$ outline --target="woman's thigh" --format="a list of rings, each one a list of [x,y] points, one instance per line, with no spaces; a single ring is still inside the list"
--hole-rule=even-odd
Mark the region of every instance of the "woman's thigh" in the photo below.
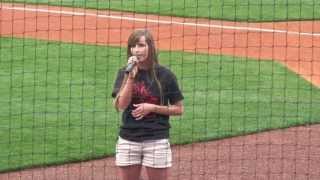
[[[142,166],[140,165],[133,165],[129,166],[122,166],[118,167],[118,173],[121,180],[138,180],[140,179],[141,169]]]
[[[146,167],[146,170],[148,177],[149,180],[167,180],[168,176],[169,168],[154,168]]]
[[[172,166],[172,154],[170,144],[168,139],[159,139],[161,140],[157,140],[145,141],[143,144],[143,154],[142,165],[147,167],[154,168],[158,168],[162,169],[163,168],[167,168]]]

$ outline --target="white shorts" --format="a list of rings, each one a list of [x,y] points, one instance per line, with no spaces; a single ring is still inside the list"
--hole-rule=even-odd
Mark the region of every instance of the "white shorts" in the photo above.
[[[168,139],[152,140],[148,140],[141,142],[137,142],[126,140],[120,137],[119,138],[116,147],[116,165],[119,166],[142,165],[147,167],[158,168],[166,168],[172,166],[172,155],[169,141]]]

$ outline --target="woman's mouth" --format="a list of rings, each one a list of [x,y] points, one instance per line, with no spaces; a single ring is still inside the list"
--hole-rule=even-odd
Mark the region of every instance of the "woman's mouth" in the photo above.
[[[141,55],[136,55],[137,59],[139,60],[143,59],[143,56]]]

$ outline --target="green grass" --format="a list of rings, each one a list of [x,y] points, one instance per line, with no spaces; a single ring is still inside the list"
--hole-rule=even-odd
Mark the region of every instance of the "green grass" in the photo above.
[[[0,138],[0,171],[5,171],[28,167],[91,159],[113,154],[120,120],[120,115],[116,113],[111,103],[111,91],[117,69],[125,62],[125,50],[117,47],[91,46],[10,38],[0,38]],[[171,139],[174,145],[240,135],[272,129],[283,128],[298,125],[316,123],[320,122],[320,91],[304,80],[281,65],[273,61],[259,61],[222,56],[197,55],[189,53],[177,52],[160,52],[161,63],[171,68],[176,74],[185,97],[185,114],[181,117],[176,117],[172,119]]]
[[[320,17],[320,2],[313,0],[235,0],[4,0],[4,2],[12,2],[29,3],[46,4],[62,6],[68,6],[98,9],[108,9],[141,13],[147,13],[174,16],[193,17],[239,21],[277,21],[319,19]]]

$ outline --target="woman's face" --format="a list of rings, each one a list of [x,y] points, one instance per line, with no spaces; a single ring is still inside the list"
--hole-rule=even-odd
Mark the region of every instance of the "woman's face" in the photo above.
[[[143,63],[147,62],[149,49],[148,45],[146,41],[145,36],[141,36],[139,39],[139,41],[131,48],[132,54],[132,55],[136,56],[139,62],[139,63]]]

